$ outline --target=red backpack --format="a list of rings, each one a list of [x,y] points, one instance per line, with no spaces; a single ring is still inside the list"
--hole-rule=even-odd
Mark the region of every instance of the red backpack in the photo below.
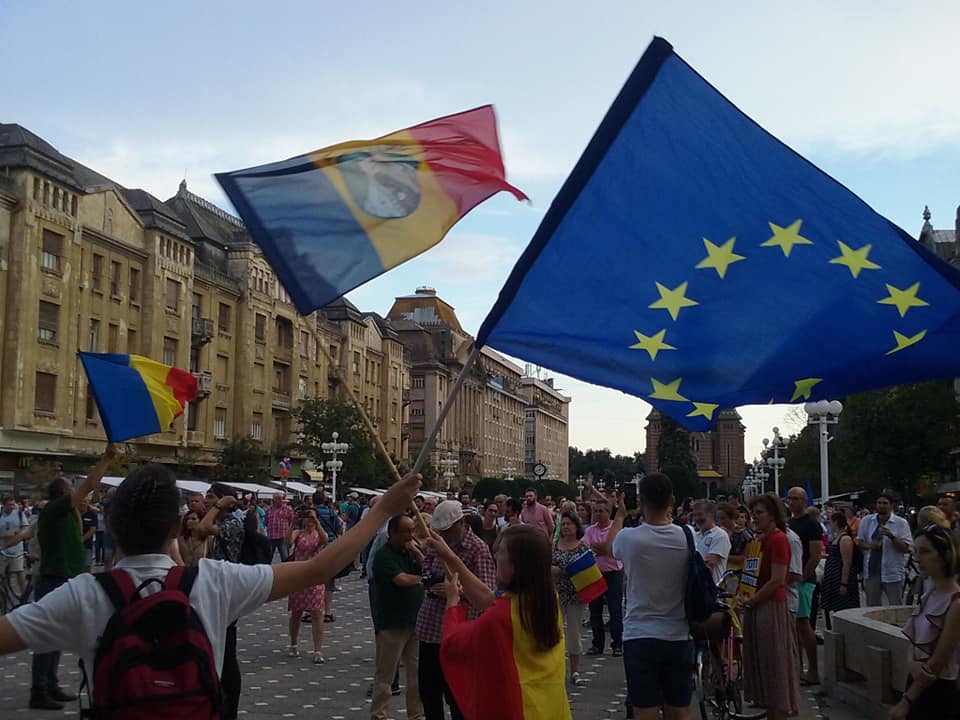
[[[98,642],[94,662],[92,699],[89,680],[82,659],[80,665],[83,676],[81,692],[86,688],[91,707],[81,711],[81,717],[96,720],[168,720],[172,718],[201,718],[220,720],[221,691],[212,647],[199,618],[189,603],[189,595],[199,569],[176,566],[170,569],[164,581],[152,577],[136,588],[130,575],[123,570],[97,574],[96,578],[116,609]],[[163,585],[160,591],[141,597],[141,589],[155,582]]]

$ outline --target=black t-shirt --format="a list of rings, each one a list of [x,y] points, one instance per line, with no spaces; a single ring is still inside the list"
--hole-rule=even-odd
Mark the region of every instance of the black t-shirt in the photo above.
[[[87,510],[82,516],[82,535],[85,535],[92,527],[95,531],[98,523],[98,516],[96,512],[92,510]],[[93,534],[91,537],[84,542],[84,547],[88,549],[93,549]]]
[[[810,556],[810,548],[809,543],[815,541],[822,542],[823,530],[819,523],[812,516],[806,515],[799,518],[791,518],[789,521],[789,526],[799,537],[801,541],[803,550],[802,561],[805,568]]]

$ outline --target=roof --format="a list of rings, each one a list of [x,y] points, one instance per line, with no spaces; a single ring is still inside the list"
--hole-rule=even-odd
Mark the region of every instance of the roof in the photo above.
[[[242,221],[201,197],[189,191],[185,179],[179,185],[178,194],[166,201],[166,206],[170,207],[185,227],[188,235],[194,239],[206,239],[225,247],[234,244],[251,242],[250,238]]]
[[[323,307],[321,311],[329,320],[353,320],[357,322],[362,322],[364,317],[360,310],[351,302],[345,297],[340,297]]]
[[[722,478],[723,476],[718,472],[714,470],[710,469],[706,469],[697,471],[698,477],[703,478]]]
[[[45,140],[27,129],[17,124],[0,124],[0,166],[29,167],[39,170],[64,183],[78,189],[108,186],[121,187],[118,183],[61,153]]]
[[[399,342],[399,337],[391,322],[377,313],[375,312],[366,312],[362,314],[364,318],[371,318],[374,320],[382,335],[391,339]]]
[[[389,320],[405,319],[412,320],[422,325],[443,325],[465,335],[465,333],[458,320],[453,307],[435,295],[434,291],[425,292],[417,292],[416,294],[396,297],[393,305],[387,315]]]
[[[128,189],[117,186],[120,193],[131,207],[136,211],[147,227],[156,227],[169,233],[177,235],[185,239],[189,237],[185,232],[185,227],[173,209],[143,189]]]

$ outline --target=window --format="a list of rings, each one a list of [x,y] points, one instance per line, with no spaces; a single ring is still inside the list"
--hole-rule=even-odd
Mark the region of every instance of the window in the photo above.
[[[257,343],[264,344],[265,342],[265,332],[266,316],[259,313],[257,313],[255,319],[255,339]]]
[[[421,407],[411,407],[410,412],[411,417],[422,417],[424,413],[424,409]]]
[[[181,283],[172,279],[167,279],[166,284],[166,309],[177,314],[179,311],[179,300]]]
[[[198,398],[186,405],[186,429],[189,431],[197,431],[199,427],[200,410],[202,400]]]
[[[38,339],[42,343],[56,344],[59,324],[59,306],[55,304],[44,301],[39,301],[39,308]]]
[[[111,296],[119,296],[120,292],[121,272],[122,268],[120,263],[115,261],[111,261],[111,277],[110,290]]]
[[[163,346],[163,363],[171,366],[176,364],[178,344],[177,340],[169,337],[164,337]]]
[[[306,400],[307,396],[308,381],[305,377],[300,377],[298,381],[298,399],[302,401],[302,400]]]
[[[107,353],[117,353],[119,346],[119,326],[115,324],[110,324],[108,327],[108,340]]]
[[[100,321],[96,319],[91,319],[89,324],[88,341],[88,348],[90,352],[97,352],[99,336],[99,331]]]
[[[263,417],[261,413],[254,413],[251,428],[251,437],[253,440],[260,441],[263,437]]]
[[[86,386],[85,417],[88,422],[96,422],[97,418],[97,411],[95,399],[91,387],[88,383]]]
[[[137,339],[137,331],[133,329],[127,329],[127,354],[138,354],[139,351]]]
[[[95,254],[93,255],[92,276],[92,288],[96,291],[102,291],[103,285],[103,261],[104,259],[102,255]]]
[[[42,372],[36,372],[35,401],[35,412],[42,413],[51,414],[55,413],[56,384],[57,376],[53,374]]]
[[[214,427],[214,438],[220,440],[226,439],[226,409],[222,408],[215,408]]]
[[[129,273],[129,300],[132,302],[139,302],[140,296],[140,270],[137,268],[131,267]]]
[[[303,329],[300,333],[300,353],[304,356],[308,356],[309,350],[309,342],[310,336],[308,331],[303,331]]]
[[[192,318],[196,319],[200,319],[202,316],[202,295],[197,293],[193,293],[192,310]]]
[[[199,348],[195,347],[191,347],[190,351],[189,370],[194,373],[200,372],[199,366],[200,358],[200,352]]]
[[[231,307],[227,304],[223,303],[219,303],[218,320],[219,331],[225,333],[229,333],[230,329]]]
[[[273,391],[285,395],[290,395],[290,375],[288,366],[280,364],[275,364],[273,368],[274,372],[274,382]]]
[[[61,270],[61,260],[63,249],[63,244],[64,236],[50,230],[43,230],[42,240],[41,265],[43,269],[59,273]]]
[[[294,341],[293,328],[292,324],[289,319],[278,317],[276,320],[276,337],[277,345],[283,348],[292,349]]]
[[[360,354],[358,351],[354,351],[353,356],[353,374],[358,375],[360,371]]]
[[[417,376],[411,378],[411,383],[413,388],[423,389],[424,385],[424,380],[423,376]]]
[[[391,402],[391,422],[396,422],[397,420],[398,408],[398,404],[395,402]]]
[[[228,356],[222,355],[217,355],[216,374],[217,382],[229,385],[229,360]]]

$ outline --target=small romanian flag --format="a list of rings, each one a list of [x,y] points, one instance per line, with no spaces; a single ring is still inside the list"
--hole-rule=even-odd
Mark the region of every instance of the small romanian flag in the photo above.
[[[271,164],[215,175],[300,313],[305,316],[360,285],[439,243],[451,227],[474,207],[504,189],[523,201],[527,195],[506,182],[493,107],[488,105],[427,122],[374,139],[345,142]]]
[[[108,441],[118,442],[167,430],[175,418],[182,414],[187,403],[191,402],[197,395],[197,382],[192,373],[137,355],[78,352],[92,390]]]
[[[605,593],[607,589],[607,584],[598,566],[593,551],[587,551],[566,566],[565,571],[574,587],[582,603],[586,604],[591,602]]]

